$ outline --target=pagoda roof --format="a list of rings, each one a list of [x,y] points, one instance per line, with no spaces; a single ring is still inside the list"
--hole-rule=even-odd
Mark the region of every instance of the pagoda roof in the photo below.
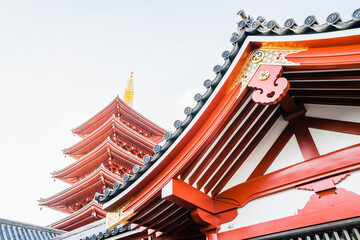
[[[38,200],[39,206],[46,206],[56,210],[62,211],[68,213],[74,213],[75,211],[67,207],[67,204],[71,202],[72,199],[77,200],[88,195],[93,193],[97,191],[101,191],[105,185],[108,186],[112,185],[116,182],[122,182],[122,179],[118,176],[109,171],[102,165],[92,173],[80,181],[67,188],[62,191],[47,198]]]
[[[304,62],[305,71],[301,71],[299,65],[289,66],[287,70],[294,70],[283,73],[291,77],[299,73],[304,77],[312,77],[311,74],[315,72],[317,79],[327,79],[332,75],[340,81],[342,80],[331,70],[325,75],[318,69],[325,68],[332,68],[337,64],[344,68],[349,67],[354,71],[359,71],[359,66],[356,62],[359,56],[352,58],[351,55],[358,54],[358,48],[349,47],[346,54],[350,56],[347,61],[332,59],[328,62],[319,61],[318,57],[325,56],[320,46],[325,43],[331,47],[339,43],[339,39],[331,40],[331,38],[344,38],[342,44],[359,44],[360,9],[356,9],[352,15],[352,19],[343,22],[338,13],[333,13],[328,16],[326,23],[319,24],[313,15],[306,18],[303,25],[297,25],[293,17],[284,22],[284,27],[280,27],[274,20],[268,21],[261,16],[255,19],[245,14],[242,9],[238,14],[241,20],[238,24],[238,32],[234,33],[230,39],[232,50],[223,52],[224,63],[213,68],[215,75],[213,80],[208,79],[204,82],[205,94],[195,94],[195,108],[187,107],[184,111],[186,117],[184,121],[176,120],[174,124],[175,130],[164,135],[165,143],[154,147],[155,152],[154,156],[145,156],[145,165],[115,189],[109,189],[107,194],[96,194],[96,198],[103,203],[105,209],[111,210],[115,204],[125,203],[127,196],[139,191],[139,187],[143,181],[149,183],[149,179],[160,173],[156,171],[165,168],[164,159],[174,157],[174,148],[182,148],[181,142],[190,141],[190,135],[195,124],[199,127],[199,119],[206,117],[214,107],[214,103],[218,98],[220,90],[229,92],[231,86],[225,84],[226,79],[234,77],[233,71],[235,67],[240,71],[242,66],[237,68],[236,63],[245,63],[253,49],[266,46],[267,42],[278,46],[284,46],[288,43],[299,42],[298,49],[311,47],[318,48],[318,52],[314,51],[311,57],[303,57],[301,53],[288,55],[294,63]],[[294,89],[295,99],[301,103],[346,105],[359,106],[358,95],[346,97],[342,100],[337,100],[340,95],[335,91],[328,93],[324,100],[323,93],[311,93],[310,97],[304,97],[300,91],[311,84],[294,84],[297,88]],[[331,89],[336,89],[349,84],[348,89],[352,87],[358,88],[358,83],[332,83],[329,79]],[[315,83],[313,89],[326,91],[329,87],[323,82]],[[245,102],[249,102],[249,94],[244,91],[242,95],[237,96]],[[355,73],[345,73],[340,68],[339,72],[350,75],[344,79],[353,79]],[[266,114],[280,117],[274,110]],[[335,50],[328,55],[339,55]],[[351,40],[347,36],[354,36],[356,40]],[[309,73],[305,70],[316,68]],[[247,114],[253,111],[253,106]],[[309,61],[313,57],[313,62]],[[325,41],[316,39],[325,39]],[[352,53],[349,51],[357,51]]]
[[[90,202],[85,206],[79,210],[60,220],[56,222],[51,224],[52,229],[53,228],[58,229],[66,231],[71,231],[80,227],[96,221],[105,217],[106,217],[106,211],[102,210],[102,206],[94,200]]]
[[[124,224],[138,224],[144,231],[159,237],[178,233],[183,229],[191,229],[195,221],[186,210],[195,209],[197,205],[177,199],[175,195],[165,195],[178,185],[179,194],[185,195],[179,189],[185,190],[187,194],[194,192],[200,194],[187,199],[209,201],[208,212],[215,215],[231,209],[235,210],[255,198],[293,187],[307,181],[312,181],[323,174],[336,174],[330,171],[344,171],[345,167],[360,167],[356,157],[360,155],[359,144],[326,154],[308,157],[302,150],[304,161],[267,174],[263,172],[262,158],[248,179],[229,189],[224,189],[226,185],[249,157],[258,149],[262,147],[263,139],[278,121],[285,119],[287,124],[274,142],[270,143],[270,148],[266,155],[276,155],[294,134],[294,122],[289,122],[299,116],[304,117],[305,121],[301,122],[306,129],[310,128],[329,130],[359,135],[359,123],[309,117],[305,116],[306,109],[303,105],[343,105],[353,107],[359,107],[360,36],[359,32],[360,16],[360,8],[354,12],[351,20],[343,22],[337,13],[331,14],[325,24],[318,24],[314,16],[307,17],[303,26],[297,26],[293,19],[286,20],[284,28],[279,27],[275,21],[266,22],[261,16],[255,20],[239,12],[241,19],[237,32],[229,39],[233,46],[232,50],[223,52],[224,64],[214,66],[215,78],[204,82],[205,93],[195,95],[196,106],[185,108],[186,117],[184,121],[177,120],[174,124],[175,130],[164,135],[165,143],[154,147],[155,155],[143,157],[145,164],[124,179],[124,183],[95,196],[103,205],[105,210],[112,211],[121,206],[125,206],[123,210],[137,213]],[[265,57],[262,65],[271,66],[272,57],[281,59],[281,55],[271,55],[277,48],[281,54],[288,54],[285,58],[292,64],[276,64],[283,67],[282,76],[290,82],[289,92],[284,98],[296,105],[295,112],[288,111],[290,107],[276,102],[271,105],[256,104],[252,97],[253,90],[249,88],[241,73],[247,69],[247,64],[258,50],[267,51],[269,59]],[[278,184],[264,187],[261,180]],[[298,144],[303,151],[305,146],[301,146],[301,136]],[[296,49],[292,52],[285,53],[289,49]],[[218,209],[213,206],[219,202]],[[322,126],[324,121],[329,126]],[[339,159],[339,164],[333,159]]]
[[[129,143],[146,151],[150,153],[153,151],[153,147],[155,143],[132,130],[114,116],[112,116],[98,128],[90,134],[77,143],[72,146],[68,148],[63,150],[64,154],[74,157],[75,159],[79,159],[94,149],[99,145],[106,140],[106,138],[113,135],[114,131],[120,135],[120,137],[124,139]]]
[[[143,161],[138,157],[131,154],[114,143],[110,138],[106,138],[106,140],[97,147],[77,161],[58,171],[52,173],[53,177],[60,179],[71,184],[78,182],[78,177],[89,173],[95,170],[99,166],[103,163],[108,160],[110,153],[113,158],[117,160],[123,164],[132,168],[135,165],[143,165]]]
[[[148,119],[143,116],[125,103],[119,96],[115,96],[117,97],[112,101],[103,109],[96,114],[87,121],[72,130],[73,133],[81,137],[84,137],[90,134],[105,122],[114,114],[118,113],[118,108],[121,115],[123,116],[130,122],[154,135],[153,139],[151,140],[157,143],[163,141],[162,136],[166,131]]]
[[[28,240],[38,240],[49,239],[47,240],[53,239],[62,234],[66,232],[56,229],[34,225],[17,221],[5,219],[0,218],[0,240],[11,240],[15,239]]]

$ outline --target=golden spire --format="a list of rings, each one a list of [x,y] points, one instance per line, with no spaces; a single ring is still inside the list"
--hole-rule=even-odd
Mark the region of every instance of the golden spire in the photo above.
[[[133,77],[133,73],[132,71],[130,77],[127,81],[126,87],[124,92],[124,96],[123,98],[124,102],[130,106],[131,107],[133,107],[133,103],[134,87]]]

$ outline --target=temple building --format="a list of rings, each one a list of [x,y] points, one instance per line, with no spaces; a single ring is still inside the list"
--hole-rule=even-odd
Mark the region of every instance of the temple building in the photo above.
[[[39,205],[47,207],[70,214],[66,217],[50,225],[53,228],[68,231],[73,230],[98,220],[103,219],[106,215],[106,211],[102,207],[94,198],[94,194],[108,188],[116,187],[116,184],[122,184],[124,180],[129,174],[133,174],[132,170],[134,166],[144,166],[143,159],[145,155],[150,155],[154,154],[153,147],[162,141],[165,130],[153,123],[143,116],[138,113],[132,108],[133,102],[133,73],[131,73],[124,95],[124,100],[120,99],[118,96],[107,106],[94,116],[78,127],[72,130],[73,133],[82,138],[79,142],[68,148],[62,151],[64,154],[75,159],[73,163],[58,171],[52,173],[52,177],[63,181],[70,184],[68,188],[48,198],[39,200]]]
[[[221,239],[360,239],[360,9],[356,9],[349,20],[343,21],[338,13],[330,14],[325,23],[319,23],[314,15],[307,17],[302,25],[289,18],[282,27],[273,20],[267,21],[264,17],[252,18],[242,11],[238,13],[240,21],[230,40],[232,46],[231,50],[223,52],[224,63],[214,66],[215,77],[204,82],[204,93],[195,94],[194,106],[185,108],[185,119],[175,121],[173,131],[164,134],[165,143],[155,145],[152,153],[147,147],[146,141],[141,141],[144,164],[134,163],[132,173],[125,169],[125,176],[111,187],[112,176],[121,177],[104,165],[92,174],[102,171],[109,179],[105,190],[96,193],[95,198],[103,205],[102,209],[107,212],[106,217],[91,228],[86,228],[81,232],[64,235],[60,239],[207,239],[212,240]],[[113,106],[113,112],[105,110],[74,131],[85,139],[79,143],[64,152],[80,161],[90,161],[89,151],[106,140],[114,142],[122,122]],[[60,197],[61,193],[44,201],[50,207],[72,211],[74,204],[70,198]],[[62,176],[69,175],[69,181],[85,182],[90,178],[89,171],[74,176],[62,170]],[[115,112],[109,127],[103,115],[110,116]],[[100,137],[111,133],[111,125],[115,135],[109,139]],[[152,135],[149,129],[139,125],[140,130]],[[157,135],[150,139],[154,143],[162,140]],[[118,103],[121,112],[121,101],[117,98],[112,104]],[[69,199],[68,204],[61,204],[64,199]]]

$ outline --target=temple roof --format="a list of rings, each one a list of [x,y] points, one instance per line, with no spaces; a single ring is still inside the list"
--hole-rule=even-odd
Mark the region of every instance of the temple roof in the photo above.
[[[60,230],[44,227],[42,227],[26,223],[5,219],[0,218],[0,240],[11,240],[15,239],[28,240],[44,240],[44,239],[48,240],[53,239],[58,236],[66,232]]]
[[[78,177],[89,173],[93,171],[100,165],[109,159],[109,155],[126,166],[131,168],[135,165],[143,165],[143,161],[138,157],[128,153],[128,152],[117,145],[109,138],[108,138],[97,147],[77,161],[58,171],[52,173],[53,177],[60,179],[64,181],[72,184],[78,182]]]
[[[275,21],[271,21],[267,22],[262,16],[256,19],[246,16],[242,10],[238,14],[241,20],[238,24],[238,31],[232,35],[230,41],[233,46],[232,50],[223,52],[224,63],[221,65],[217,65],[212,69],[216,75],[213,80],[208,79],[204,82],[205,92],[204,94],[197,93],[194,98],[196,104],[194,108],[189,107],[185,108],[184,112],[187,117],[182,121],[178,120],[174,122],[175,131],[165,133],[164,138],[167,141],[162,145],[155,145],[154,150],[155,154],[144,158],[145,165],[141,167],[135,168],[134,175],[128,175],[122,184],[117,184],[115,189],[106,189],[103,194],[96,194],[95,198],[106,205],[105,209],[125,195],[131,192],[134,187],[144,179],[146,175],[160,165],[162,160],[169,154],[174,147],[188,132],[188,126],[192,124],[193,120],[199,118],[198,113],[204,111],[202,106],[208,106],[208,100],[213,98],[219,90],[218,86],[224,76],[229,77],[228,70],[236,57],[238,62],[240,57],[238,55],[241,48],[244,53],[246,45],[242,46],[245,42],[249,45],[247,38],[251,37],[255,47],[258,40],[260,46],[262,40],[256,38],[258,37],[264,40],[269,35],[269,39],[279,35],[285,36],[287,41],[292,41],[292,38],[298,35],[302,41],[307,39],[300,37],[305,36],[309,39],[316,39],[315,33],[339,32],[343,29],[348,29],[350,35],[354,35],[359,32],[351,31],[351,28],[357,28],[360,24],[360,9],[356,9],[352,15],[352,19],[343,22],[337,12],[329,15],[326,23],[319,24],[314,16],[310,16],[306,18],[303,25],[298,26],[292,18],[286,21],[284,27],[280,27]],[[305,103],[309,102],[313,103],[330,102],[336,97],[337,92],[332,92],[324,101],[321,97],[316,95],[312,98],[305,98],[301,95],[296,96],[300,102]],[[342,104],[359,105],[358,99],[349,97],[335,104]],[[300,91],[304,84],[299,83],[298,91]],[[335,86],[339,86],[343,83],[329,83]],[[273,111],[266,114],[276,114]],[[326,35],[329,39],[332,35]],[[287,72],[291,76],[292,72]],[[301,73],[306,76],[306,72]],[[355,41],[353,44],[359,43]],[[319,76],[323,73],[319,72]],[[317,84],[318,88],[321,85]]]
[[[143,150],[148,152],[152,152],[152,149],[155,143],[143,136],[132,130],[114,116],[112,116],[105,122],[99,127],[80,141],[72,146],[68,148],[63,150],[63,153],[71,156],[78,159],[90,152],[106,140],[106,138],[113,135],[115,131],[123,139],[127,142]]]
[[[60,210],[64,212],[71,213],[76,211],[72,209],[69,209],[67,205],[71,202],[72,199],[78,200],[80,198],[84,197],[102,189],[105,185],[108,186],[113,185],[116,181],[121,182],[122,180],[120,177],[112,173],[105,168],[102,164],[101,166],[92,173],[80,181],[58,193],[45,199],[38,200],[40,206],[46,206],[52,208],[56,210]]]
[[[106,216],[106,212],[102,209],[101,205],[95,201],[91,201],[85,206],[79,210],[64,218],[56,222],[51,224],[52,229],[53,228],[60,229],[66,231],[73,231],[71,230],[76,229],[80,226],[83,226],[95,221],[102,219]]]
[[[162,135],[164,134],[165,130],[160,127],[143,116],[130,107],[118,96],[108,105],[103,109],[96,114],[87,121],[81,125],[71,130],[73,133],[79,135],[80,137],[84,137],[92,133],[96,129],[109,119],[112,115],[117,114],[119,108],[119,113],[123,116],[130,122],[134,124],[144,130],[154,135],[151,140],[157,143],[162,141]]]

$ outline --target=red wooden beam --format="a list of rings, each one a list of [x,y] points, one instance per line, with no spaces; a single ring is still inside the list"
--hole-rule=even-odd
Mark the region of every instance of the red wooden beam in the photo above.
[[[211,136],[211,140],[198,156],[195,161],[193,161],[189,167],[184,172],[180,174],[180,178],[184,181],[189,174],[190,174],[193,169],[193,167],[197,165],[204,155],[212,145],[213,143],[217,138],[218,134],[214,134]],[[218,132],[222,132],[223,130],[233,118],[237,113],[239,110],[245,103],[251,95],[251,91],[247,91],[244,97],[236,107],[232,113],[226,121],[221,128],[222,129]],[[194,174],[198,174],[198,176],[201,172],[201,169],[198,168],[205,168],[207,164],[203,163],[197,168],[197,170]],[[250,102],[249,104],[254,104]],[[190,182],[192,181],[191,179]]]
[[[234,147],[242,137],[243,135],[246,131],[256,119],[261,112],[264,108],[265,107],[261,105],[257,105],[254,110],[248,118],[243,124],[233,138],[223,150],[212,164],[206,171],[197,183],[196,186],[199,190],[201,188],[220,164]],[[235,126],[234,128],[228,129],[225,139],[221,139],[215,148],[217,150],[213,154],[209,154],[209,158],[212,159],[221,148],[222,148],[226,141],[228,141],[230,137],[236,129]],[[236,122],[236,127],[242,123],[242,120],[246,117],[245,113],[240,120]]]
[[[247,181],[260,176],[264,175],[267,170],[288,142],[294,133],[294,129],[297,125],[292,122],[293,123],[289,123],[265,155],[258,165],[254,170],[247,180]]]
[[[179,206],[173,205],[168,208],[152,219],[149,218],[147,222],[142,226],[146,226],[139,231],[143,232],[147,231],[147,230],[152,228],[157,224],[161,222],[165,219],[169,217],[176,211],[179,210]]]
[[[140,220],[135,223],[138,224],[135,228],[135,229],[144,225],[150,220],[159,214],[166,209],[172,204],[168,202],[165,202],[163,203],[155,208],[156,209],[150,209],[147,214],[142,217]]]
[[[255,125],[251,127],[249,131],[241,141],[241,142],[231,154],[225,162],[221,167],[206,185],[204,189],[206,194],[207,193],[208,193],[219,180],[225,173],[225,172],[229,170],[230,166],[232,165],[239,155],[244,149],[251,140],[261,126],[268,118],[274,110],[276,106],[277,105],[272,105],[268,107],[257,121]],[[225,159],[220,157],[218,158],[222,161]],[[228,149],[229,152],[232,149]]]
[[[138,213],[133,216],[133,217],[128,220],[124,226],[125,227],[133,223],[145,215],[149,212],[149,208],[153,208],[157,206],[162,202],[164,201],[161,197],[161,195],[158,195],[153,201],[145,205],[144,203],[144,207],[140,209]]]
[[[306,124],[305,118],[303,117],[298,118],[300,119],[294,120],[296,121],[298,126],[295,132],[295,135],[299,146],[303,156],[304,160],[306,160],[320,156],[320,155],[314,141]]]
[[[331,90],[315,89],[317,90],[312,89],[300,90],[296,89],[291,89],[291,94],[294,96],[305,96],[320,97],[324,97],[343,98],[358,98],[360,95],[360,90]],[[325,89],[328,82],[323,82]]]
[[[211,193],[211,197],[216,195],[220,192],[230,179],[231,179],[238,169],[258,145],[263,138],[268,132],[280,116],[281,114],[280,108],[278,108],[275,113],[274,113],[255,137],[250,143],[243,153],[235,159],[235,163],[229,171],[220,179],[219,180],[217,184],[214,188]]]
[[[169,233],[173,230],[179,227],[181,227],[181,225],[187,223],[185,222],[190,221],[189,217],[187,215],[183,215],[183,216],[179,218],[171,224],[173,225],[171,226],[170,226],[163,231],[158,233],[157,235],[156,233],[156,237],[164,236],[165,235]]]
[[[172,179],[162,190],[162,198],[163,198],[177,205],[185,208],[191,210],[196,208],[200,208],[210,213],[217,213],[231,209],[236,208],[236,202],[230,203],[226,203],[218,201],[215,201],[210,197],[206,194],[202,192],[190,185],[178,179]]]
[[[156,229],[156,231],[161,231],[165,228],[172,225],[173,222],[177,219],[183,216],[184,215],[189,213],[189,210],[188,210],[181,208],[179,210],[170,215],[169,216],[168,218],[164,219],[158,224],[154,226],[154,229]]]
[[[294,100],[297,102],[312,104],[316,104],[333,105],[337,105],[356,106],[360,106],[360,102],[359,99],[345,98],[332,98],[312,97],[297,97],[295,96]]]
[[[360,123],[343,121],[337,120],[326,119],[310,117],[305,117],[308,127],[325,130],[338,132],[351,134],[360,135]]]
[[[309,82],[311,81],[303,82],[294,82],[296,81],[292,82],[291,83],[290,91],[292,89],[300,88],[303,89],[325,89],[323,88],[330,89],[351,89],[349,90],[355,89],[359,89],[360,87],[360,81],[327,81],[325,86],[324,82]]]
[[[242,111],[242,112],[229,128],[219,141],[220,142],[226,142],[230,137],[233,132],[243,121],[246,117],[248,113],[252,110],[255,105],[255,103],[254,102],[250,100],[250,101],[245,107]],[[200,166],[196,169],[189,179],[189,184],[193,184],[203,172],[211,161],[213,156],[220,150],[222,146],[221,144],[217,144],[213,149],[212,148],[206,159],[204,159]],[[257,107],[258,110],[255,111],[259,111],[260,107]],[[199,184],[197,185],[201,185],[201,183]],[[209,147],[211,146],[210,144]]]
[[[360,168],[360,164],[359,160],[360,156],[360,144],[356,144],[356,145],[340,150],[306,161],[288,167],[253,179],[238,185],[227,190],[214,197],[214,200],[219,199],[231,199],[238,202],[242,207],[251,200],[262,196],[294,187],[305,183],[345,172],[356,170]]]
[[[224,232],[218,234],[218,240],[237,239],[247,239],[285,231],[295,229],[311,226],[328,222],[332,222],[345,219],[348,219],[360,216],[360,206],[359,195],[351,192],[348,196],[344,196],[338,197],[336,193],[332,200],[332,204],[328,205],[325,201],[326,207],[321,208],[321,204],[325,204],[323,203],[319,204],[323,199],[325,200],[329,198],[329,196],[321,199],[316,194],[311,197],[319,199],[318,205],[312,211],[308,211],[304,213],[299,212],[299,214],[274,220],[258,224],[256,224],[240,228]],[[345,189],[338,189],[340,193],[346,191]],[[336,202],[336,197],[338,198]]]
[[[312,71],[304,72],[300,70],[301,71],[291,72],[291,73],[284,71],[283,73],[283,77],[287,78],[290,83],[298,81],[304,81],[323,80],[336,79],[343,80],[347,79],[356,80],[360,80],[360,72],[359,70],[355,71],[350,69],[351,70],[331,71]]]

